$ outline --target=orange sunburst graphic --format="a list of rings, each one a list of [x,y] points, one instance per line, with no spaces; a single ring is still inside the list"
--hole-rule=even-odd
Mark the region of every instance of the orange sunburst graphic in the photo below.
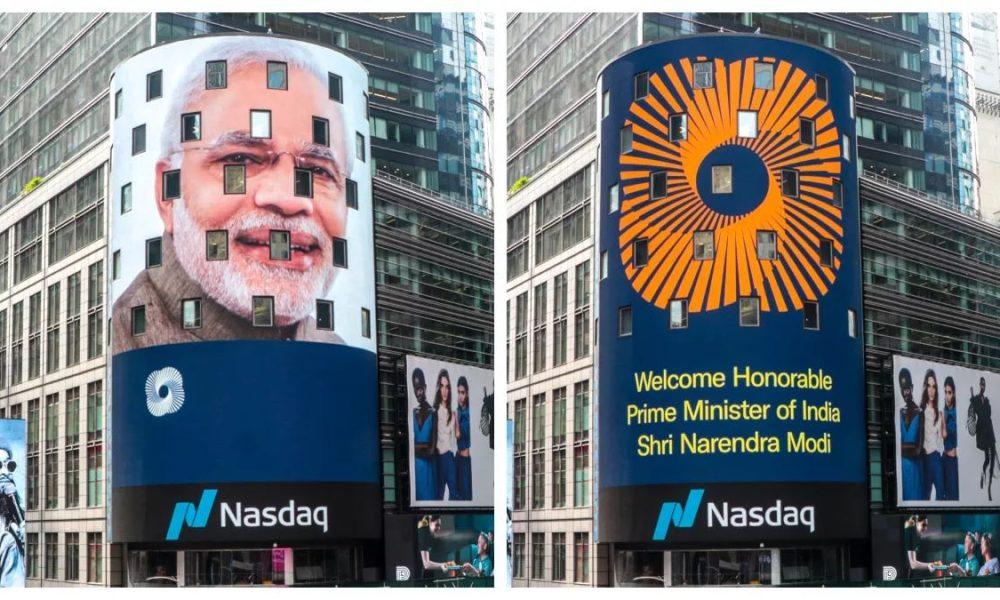
[[[685,58],[649,75],[649,94],[631,104],[624,126],[632,128],[632,152],[620,155],[620,184],[623,198],[619,226],[619,242],[624,270],[634,289],[647,301],[663,309],[674,299],[687,299],[690,313],[710,311],[735,303],[740,296],[759,296],[761,311],[801,310],[804,302],[820,299],[835,281],[843,250],[842,210],[833,201],[841,170],[840,135],[827,102],[816,97],[816,81],[789,62],[766,57],[730,62],[713,60],[713,87],[694,89],[693,62]],[[722,149],[750,157],[760,175],[758,198],[743,197],[741,166],[733,164],[731,195],[709,197],[699,176]],[[711,258],[694,257],[694,232],[712,232],[714,252]],[[774,256],[758,257],[757,236],[758,231],[774,232],[778,246]],[[755,88],[755,63],[774,65],[771,90]],[[756,137],[739,137],[738,111],[756,113]],[[782,193],[782,170],[798,173],[798,197]],[[666,171],[667,189],[665,197],[652,198],[651,174]],[[635,240],[646,240],[646,265],[635,266],[633,254]],[[671,116],[686,114],[686,136],[671,133]],[[799,136],[801,119],[811,121],[814,133],[812,144],[803,143]],[[722,202],[751,203],[745,212],[729,210]],[[832,262],[821,258],[822,247],[832,247]]]

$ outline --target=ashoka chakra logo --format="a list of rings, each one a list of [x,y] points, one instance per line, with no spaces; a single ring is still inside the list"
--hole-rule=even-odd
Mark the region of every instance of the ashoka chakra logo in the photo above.
[[[174,367],[166,367],[159,370],[154,371],[147,377],[145,385],[146,403],[147,408],[152,415],[158,417],[177,412],[182,407],[185,397],[182,374]]]

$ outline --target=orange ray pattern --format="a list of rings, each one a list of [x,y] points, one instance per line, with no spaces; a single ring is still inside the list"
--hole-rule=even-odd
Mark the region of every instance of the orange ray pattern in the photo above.
[[[650,74],[649,95],[632,103],[624,125],[633,127],[633,151],[620,155],[620,179],[623,196],[619,226],[620,254],[624,270],[634,289],[648,302],[665,309],[673,299],[687,299],[689,313],[710,311],[735,303],[740,296],[759,296],[761,311],[801,310],[804,302],[820,299],[835,282],[843,248],[842,210],[832,202],[841,170],[840,135],[827,102],[816,97],[816,81],[791,63],[771,58],[749,58],[728,63],[714,59],[714,86],[696,90],[691,60],[666,64],[660,72]],[[713,150],[725,145],[741,145],[758,155],[768,174],[768,189],[761,203],[748,213],[737,216],[722,214],[709,207],[699,195],[696,180],[701,163]],[[696,260],[692,248],[694,231],[714,231],[714,259]],[[777,232],[777,259],[758,259],[755,234],[762,230]],[[757,137],[738,137],[737,111],[757,111]],[[753,82],[756,62],[774,64],[772,89],[756,89]],[[799,193],[797,198],[782,195],[781,172],[790,168],[799,172]],[[656,171],[667,171],[667,196],[653,200],[649,176]],[[670,142],[670,116],[687,114],[686,138]],[[814,145],[804,145],[799,138],[799,117],[812,120],[815,125]],[[648,239],[648,262],[639,268],[633,262],[633,241]],[[833,247],[833,268],[821,265],[820,241],[831,240]],[[733,172],[733,194],[739,193],[739,172]]]

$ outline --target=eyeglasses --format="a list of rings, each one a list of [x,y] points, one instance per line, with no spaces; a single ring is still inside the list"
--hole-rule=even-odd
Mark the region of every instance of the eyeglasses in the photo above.
[[[6,468],[7,471],[11,473],[15,471],[17,465],[16,461],[12,460],[0,460],[0,468]]]

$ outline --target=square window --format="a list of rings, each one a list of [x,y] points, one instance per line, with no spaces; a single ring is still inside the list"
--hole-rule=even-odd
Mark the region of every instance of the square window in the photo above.
[[[743,297],[739,299],[739,325],[742,327],[756,327],[760,325],[760,311],[759,298],[755,297]]]
[[[290,241],[290,231],[271,230],[269,242],[270,254],[270,260],[280,260],[285,261],[290,260],[291,256]]]
[[[312,121],[313,133],[313,143],[318,145],[329,146],[329,121],[326,119],[314,116]]]
[[[599,274],[600,280],[604,280],[607,276],[608,272],[608,252],[602,250],[600,260],[600,270]]]
[[[313,197],[313,172],[307,169],[294,169],[294,192],[295,196],[304,197]]]
[[[834,253],[832,240],[827,239],[821,239],[819,245],[819,257],[821,265],[832,268],[833,266],[833,257]]]
[[[227,63],[224,59],[219,61],[210,61],[206,62],[206,70],[205,89],[222,89],[227,87]]]
[[[664,171],[652,172],[650,176],[651,199],[658,199],[665,198],[667,194],[667,173]]]
[[[631,125],[627,125],[620,130],[620,151],[622,154],[626,154],[632,151],[633,147],[633,131]]]
[[[773,64],[769,63],[755,63],[754,68],[754,85],[755,89],[763,89],[768,90],[773,89]]]
[[[618,336],[621,337],[632,336],[632,311],[631,306],[625,306],[623,307],[619,307],[618,312]]]
[[[273,323],[274,298],[270,296],[253,296],[252,301],[252,315],[253,326],[258,327],[271,327]]]
[[[268,110],[250,110],[250,134],[252,138],[259,138],[266,139],[271,137],[271,112]]]
[[[117,250],[113,253],[112,268],[112,279],[117,281],[120,277],[121,265],[121,250]]]
[[[714,233],[711,231],[697,231],[693,233],[693,258],[696,260],[709,260],[714,258]]]
[[[132,133],[132,155],[136,155],[145,151],[146,147],[146,129],[144,124],[133,128]]]
[[[609,187],[609,213],[616,212],[619,208],[619,184],[617,183]]]
[[[696,89],[702,89],[714,87],[713,66],[712,62],[696,62],[693,66],[693,87]]]
[[[152,73],[147,74],[146,81],[146,97],[147,101],[162,97],[162,71],[157,71]]]
[[[648,238],[642,238],[634,241],[633,244],[633,263],[635,267],[640,268],[648,264],[649,258]]]
[[[206,260],[228,260],[228,231],[224,230],[211,230],[206,232]]]
[[[316,314],[317,312],[316,323],[317,329],[326,330],[334,330],[334,321],[333,302],[326,300],[316,300]]]
[[[828,82],[827,78],[821,75],[816,75],[815,80],[816,90],[815,95],[817,99],[824,100],[828,100]]]
[[[201,299],[199,298],[182,300],[182,321],[184,329],[194,329],[201,328],[202,324],[201,307]]]
[[[757,111],[738,111],[738,136],[745,138],[756,138],[758,133],[757,116]]]
[[[146,268],[160,267],[162,263],[162,238],[157,237],[152,239],[146,240]]]
[[[775,231],[757,231],[757,256],[759,260],[773,260],[777,259],[777,236]]]
[[[115,94],[114,101],[115,112],[114,110],[115,119],[119,118],[123,113],[124,108],[123,99],[123,89],[118,89]]]
[[[176,199],[180,197],[181,193],[181,173],[179,170],[165,171],[162,176],[163,177],[162,186],[163,184],[162,193],[163,199]]]
[[[130,182],[121,186],[120,201],[120,210],[121,214],[129,213],[132,209],[132,186]]]
[[[351,179],[346,179],[346,204],[348,208],[358,209],[358,189],[357,182]]]
[[[810,146],[814,146],[815,142],[815,125],[813,121],[808,119],[800,118],[799,121],[799,131],[800,143]]]
[[[348,255],[347,240],[342,238],[333,238],[333,264],[338,267],[347,268],[348,264]]]
[[[732,193],[732,165],[713,165],[711,169],[712,183],[712,194],[727,194]]]
[[[687,134],[687,114],[676,114],[670,116],[670,141],[679,141],[686,140]]]
[[[343,102],[343,92],[342,77],[333,73],[328,73],[328,84],[329,98],[338,102]]]
[[[848,333],[851,338],[857,338],[856,312],[852,309],[848,309],[847,313],[848,317]]]
[[[605,90],[602,95],[602,118],[606,117],[609,113],[610,103],[610,95],[608,90]]]
[[[834,179],[832,183],[832,205],[838,207],[843,207],[843,185],[840,180]]]
[[[224,194],[246,194],[246,165],[224,165]]]
[[[634,76],[634,99],[638,100],[648,95],[649,91],[649,76],[648,72],[642,72]]]
[[[356,158],[361,161],[364,162],[366,159],[365,138],[363,134],[359,132],[356,132],[356,145],[355,149],[356,153]]]
[[[803,325],[805,330],[819,330],[819,306],[817,302],[809,301],[805,301],[803,307]]]
[[[267,85],[268,89],[284,90],[288,90],[288,79],[287,64],[283,62],[267,61]]]
[[[362,333],[363,337],[367,338],[371,338],[371,315],[369,309],[363,308],[361,310],[361,317]]]
[[[786,169],[781,171],[781,182],[782,194],[789,197],[798,197],[799,191],[799,179],[797,170]]]
[[[145,307],[143,304],[142,306],[131,307],[131,331],[133,336],[143,335],[146,331],[146,314]]]
[[[188,113],[181,116],[182,123],[181,132],[181,142],[196,141],[201,139],[201,113]]]
[[[686,299],[679,299],[670,301],[669,313],[670,315],[670,329],[683,329],[688,327],[688,303]]]

